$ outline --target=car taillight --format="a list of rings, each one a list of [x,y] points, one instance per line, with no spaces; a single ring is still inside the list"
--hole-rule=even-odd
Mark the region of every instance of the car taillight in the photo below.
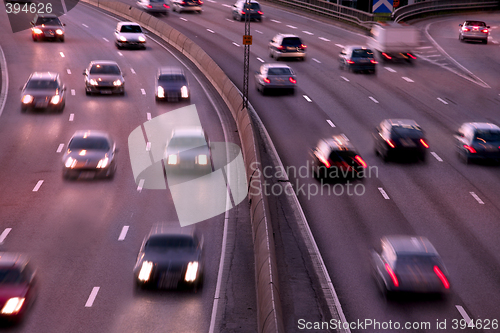
[[[449,289],[450,285],[448,280],[444,274],[440,269],[438,266],[434,266],[434,271],[439,278],[443,284],[443,286],[447,289]]]
[[[240,14],[245,15],[246,13],[243,9],[240,13]]]
[[[417,59],[416,56],[412,55],[411,53],[407,53],[408,56],[413,59]]]
[[[476,150],[472,147],[468,145],[463,145],[465,149],[466,148],[470,153],[476,153]]]
[[[481,30],[481,32],[486,33],[488,33],[488,29],[485,29]]]
[[[203,4],[203,1],[198,1],[198,4],[201,5]]]
[[[277,47],[278,50],[282,50],[286,48],[282,45],[281,45]]]
[[[384,52],[381,54],[388,59],[389,59],[389,60],[393,58]]]
[[[361,165],[364,167],[362,168],[367,168],[367,163],[358,155],[356,155],[354,159]]]
[[[349,59],[350,60],[345,61],[350,64],[354,64],[355,62],[354,61]]]
[[[263,82],[270,83],[271,82],[270,79],[266,78],[262,79],[265,81]]]
[[[462,30],[463,32],[467,32],[471,30],[470,29],[465,27],[463,27]]]
[[[392,148],[395,148],[395,145],[393,140],[389,139],[386,140],[386,141],[388,145]]]
[[[169,9],[169,6],[167,4],[163,4],[164,7],[168,9]]]
[[[331,165],[329,161],[322,156],[318,156],[318,159],[328,168],[330,168]]]
[[[152,5],[147,5],[147,8],[152,8]]]
[[[393,271],[388,263],[386,263],[385,266],[386,270],[390,276],[392,280],[395,287],[399,287],[399,282],[396,275]]]
[[[262,11],[258,11],[258,14],[263,15],[263,12]]]
[[[301,43],[300,48],[305,49],[307,48],[307,46],[303,44],[302,45]]]
[[[296,84],[296,80],[292,77],[289,77],[289,81],[294,84]]]
[[[370,62],[373,64],[377,64],[378,62],[376,60],[372,59],[371,60]]]
[[[420,138],[420,142],[425,148],[429,148],[429,146],[423,138],[421,140]]]

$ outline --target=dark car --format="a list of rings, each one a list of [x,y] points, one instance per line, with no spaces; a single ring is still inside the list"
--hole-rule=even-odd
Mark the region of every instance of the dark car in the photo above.
[[[37,14],[34,18],[30,23],[32,27],[32,37],[33,41],[37,41],[45,39],[50,40],[58,40],[64,43],[65,33],[64,25],[56,15],[50,14]]]
[[[26,83],[22,88],[21,99],[21,112],[25,112],[29,109],[34,109],[53,110],[59,112],[63,112],[65,105],[65,95],[66,87],[61,81],[59,74],[50,72],[35,72],[31,74]]]
[[[467,20],[463,24],[459,24],[459,40],[462,41],[469,40],[482,41],[482,43],[487,44],[488,40],[489,30],[490,26],[487,26],[485,22],[481,21],[475,21]]]
[[[261,9],[260,4],[256,1],[249,1],[248,3],[244,0],[239,0],[233,5],[232,10],[232,15],[233,19],[241,21],[245,20],[245,16],[249,16],[250,20],[262,21],[262,17],[263,13]]]
[[[18,321],[22,319],[28,309],[33,303],[36,297],[36,291],[37,287],[36,280],[36,272],[32,267],[29,257],[25,254],[17,253],[0,252],[0,318],[7,320]]]
[[[85,91],[88,96],[93,93],[108,94],[117,93],[121,95],[125,94],[124,86],[125,82],[124,79],[124,75],[117,63],[113,61],[95,60],[90,63],[87,69],[84,70],[83,74],[85,77]]]
[[[283,90],[291,92],[292,94],[295,93],[296,81],[297,83],[295,73],[290,67],[286,65],[276,64],[262,64],[258,72],[256,70],[255,77],[256,89],[263,94],[270,90]]]
[[[472,122],[462,124],[455,136],[459,156],[466,164],[473,160],[500,160],[500,127],[491,123]]]
[[[374,140],[374,149],[376,154],[382,157],[384,161],[399,158],[416,158],[424,162],[426,161],[427,151],[429,147],[422,128],[413,120],[407,119],[384,119],[376,128],[373,134]]]
[[[386,236],[381,239],[381,246],[382,250],[380,254],[373,250],[371,253],[372,273],[379,287],[384,294],[389,295],[402,292],[415,293],[448,293],[450,289],[450,284],[447,271],[442,260],[437,251],[431,243],[426,237],[417,236],[413,236],[395,235],[397,236]]]
[[[164,1],[166,0],[138,0],[137,3],[138,7],[139,7],[145,11],[145,12],[153,14],[159,14],[168,15],[168,13],[170,6]]]
[[[202,13],[202,9],[203,1],[199,0],[171,0],[171,4],[172,10],[179,13],[184,12],[196,12],[201,14]]]
[[[372,50],[362,46],[347,46],[340,52],[339,59],[339,64],[340,68],[349,70],[353,71],[368,71],[376,74],[376,68],[377,62],[374,56],[374,52]]]
[[[153,227],[150,233],[144,240],[138,254],[137,261],[133,270],[135,283],[138,288],[172,289],[189,288],[197,289],[203,286],[203,238],[199,238],[194,228],[184,227],[171,228],[162,224],[158,224]]]
[[[297,58],[305,61],[306,56],[306,52],[307,46],[302,42],[301,38],[295,35],[291,34],[285,34],[279,33],[273,37],[269,44],[269,53],[271,58],[278,60],[282,58]]]
[[[116,170],[116,161],[115,157],[117,150],[115,144],[111,138],[106,132],[98,131],[77,131],[70,140],[66,151],[62,159],[63,165],[63,176],[65,179],[80,178],[86,179],[99,177],[104,178],[112,178]]]
[[[156,100],[158,101],[162,100],[169,101],[173,100],[176,101],[184,100],[189,101],[190,97],[189,85],[185,74],[183,70],[179,67],[170,66],[172,67],[162,67],[158,69],[156,77],[155,89],[156,93]]]
[[[325,179],[363,179],[365,175],[366,163],[357,152],[353,145],[348,141],[346,137],[342,135],[336,135],[329,138],[320,140],[315,148],[311,151],[312,159],[312,173],[316,178]]]

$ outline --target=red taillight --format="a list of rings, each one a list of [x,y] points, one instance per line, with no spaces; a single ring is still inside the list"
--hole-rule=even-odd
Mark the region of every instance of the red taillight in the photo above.
[[[449,289],[450,285],[449,282],[444,274],[440,269],[438,266],[434,266],[434,271],[439,278],[443,284],[443,286],[447,289]]]
[[[258,14],[263,15],[263,12],[262,11],[258,11]]]
[[[152,5],[147,5],[147,8],[152,8]]]
[[[359,164],[363,166],[363,168],[367,168],[367,164],[358,154],[357,156],[356,154],[355,159]]]
[[[399,287],[399,283],[395,273],[393,271],[388,263],[386,263],[385,266],[386,270],[390,276],[392,280],[395,287]]]
[[[382,55],[388,59],[389,59],[389,60],[393,58],[387,54],[383,52]]]
[[[303,44],[302,45],[301,43],[300,48],[305,49],[307,48],[307,46]]]
[[[292,77],[289,77],[289,81],[294,84],[296,84],[297,81]]]
[[[429,148],[429,146],[424,139],[420,139],[420,143],[426,148]]]
[[[473,147],[466,145],[464,145],[464,149],[465,148],[471,153],[476,153],[476,151]]]
[[[329,161],[322,156],[318,156],[318,159],[328,168],[330,168],[331,165]]]
[[[282,50],[286,48],[282,45],[281,45],[277,47],[278,50]]]
[[[353,64],[356,63],[352,60],[347,60],[346,62],[349,64]]]
[[[370,62],[373,64],[377,64],[378,62],[376,60],[372,59]]]
[[[242,10],[240,13],[241,15],[245,15],[246,13],[246,12]]]
[[[269,83],[271,82],[270,79],[266,78],[264,78],[264,82]]]
[[[413,59],[417,59],[416,56],[412,55],[411,53],[407,53],[408,56]]]
[[[464,27],[461,29],[465,32],[471,31],[470,30],[470,29],[465,27]]]
[[[392,148],[395,148],[395,145],[393,140],[387,139],[386,141],[388,145]]]
[[[169,6],[167,4],[163,4],[164,7],[168,9],[169,9]]]
[[[486,33],[488,33],[488,29],[485,29],[481,30],[481,32]]]
[[[203,1],[198,1],[198,4],[201,5],[203,4]]]

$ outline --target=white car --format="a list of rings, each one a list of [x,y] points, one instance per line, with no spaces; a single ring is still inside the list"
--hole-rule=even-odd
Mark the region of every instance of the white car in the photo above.
[[[115,32],[115,44],[119,50],[124,47],[132,47],[146,49],[146,38],[144,33],[140,25],[136,23],[132,22],[118,22]]]

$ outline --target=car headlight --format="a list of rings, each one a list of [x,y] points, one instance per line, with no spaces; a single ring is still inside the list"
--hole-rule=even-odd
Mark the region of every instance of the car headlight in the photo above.
[[[122,42],[126,42],[128,40],[123,36],[119,36],[119,40]]]
[[[163,98],[165,97],[165,93],[163,87],[159,86],[158,87],[157,91],[157,95],[159,98]]]
[[[143,36],[139,36],[138,39],[140,42],[146,42],[146,40]]]
[[[122,84],[122,82],[119,78],[117,81],[116,79],[113,83],[114,86],[121,86]]]
[[[106,168],[108,165],[109,159],[110,158],[106,157],[105,158],[100,160],[98,163],[97,168]]]
[[[38,28],[34,28],[33,31],[35,34],[41,34],[44,32],[42,30]]]
[[[97,80],[94,79],[90,79],[89,82],[91,85],[98,85],[98,84]]]
[[[61,100],[60,95],[56,95],[52,97],[50,103],[55,105],[59,103]]]
[[[153,265],[153,263],[149,261],[144,261],[142,264],[142,266],[138,276],[138,279],[145,282],[149,280],[152,271]]]
[[[172,165],[176,165],[178,163],[178,159],[177,155],[173,154],[171,155],[169,155],[167,159],[167,164]]]
[[[1,311],[2,314],[7,314],[9,315],[18,313],[20,311],[23,304],[25,300],[25,298],[15,297],[14,298],[10,298],[5,304]]]
[[[193,282],[197,279],[198,271],[198,266],[199,266],[197,261],[193,261],[195,262],[189,262],[187,268],[185,276],[185,281],[188,282]]]
[[[56,29],[56,34],[59,35],[63,35],[64,33],[65,32],[61,29]]]
[[[184,98],[188,98],[189,96],[189,95],[188,91],[187,86],[182,86],[181,89],[181,97]]]
[[[74,168],[77,162],[77,160],[71,157],[68,157],[68,158],[65,163],[65,167],[68,168]]]
[[[24,95],[22,99],[22,103],[25,104],[29,104],[33,102],[34,98],[33,96],[29,95]]]
[[[207,165],[208,161],[207,155],[206,154],[202,154],[197,156],[197,163],[200,165]]]

